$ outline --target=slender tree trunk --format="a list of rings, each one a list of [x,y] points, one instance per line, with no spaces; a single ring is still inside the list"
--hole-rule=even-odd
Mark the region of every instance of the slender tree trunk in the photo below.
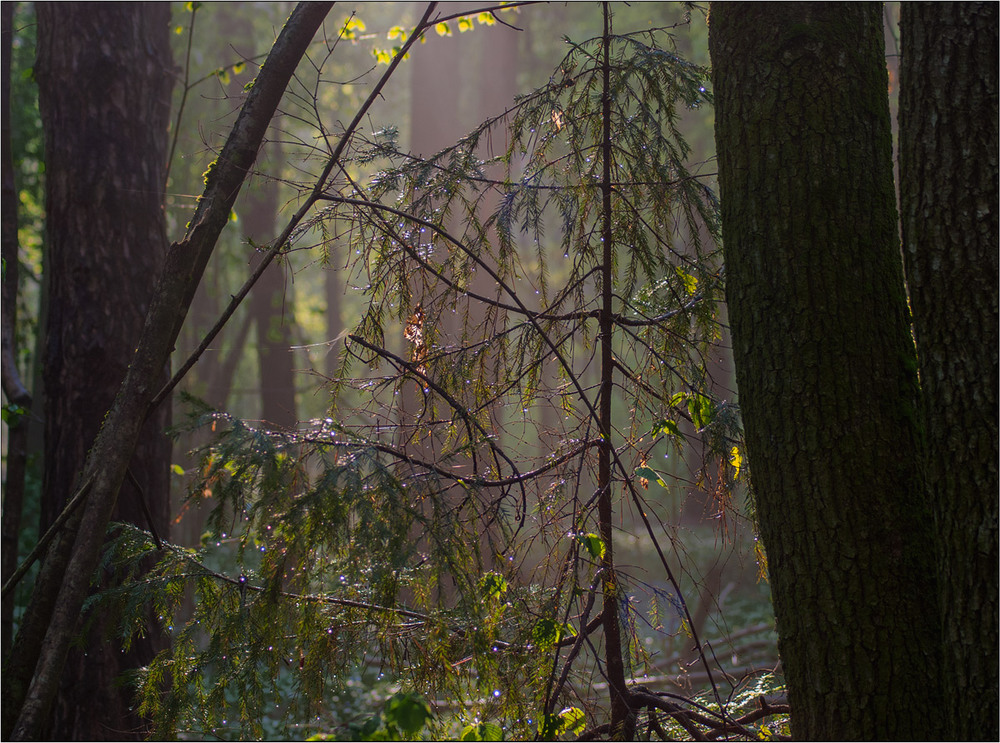
[[[124,375],[140,335],[152,290],[167,247],[162,200],[171,86],[168,6],[152,4],[50,5],[38,5],[39,47],[36,67],[46,147],[46,230],[49,243],[47,340],[43,365],[46,391],[45,462],[42,502],[42,532],[49,527],[69,499],[89,448]],[[105,637],[110,628],[99,616],[82,648],[70,652],[49,734],[58,739],[97,739],[132,735],[140,725],[131,710],[131,690],[115,683],[122,672],[148,663],[161,642],[153,629],[127,652]],[[130,469],[142,492],[130,485],[111,518],[166,534],[169,516],[169,440],[165,434],[170,406],[162,406],[140,435]],[[165,366],[159,374],[160,385],[168,379]],[[144,515],[143,498],[153,521]]]
[[[291,350],[294,319],[292,295],[285,279],[285,263],[270,266],[255,285],[249,297],[249,309],[256,325],[261,418],[266,423],[285,428],[292,428],[297,422],[293,355]],[[262,179],[255,183],[248,184],[241,212],[241,220],[244,235],[258,245],[266,246],[276,235],[278,208],[278,183]],[[281,158],[280,144],[272,142],[265,146],[271,166],[277,168]],[[250,261],[253,266],[260,258],[259,254]]]
[[[613,355],[614,335],[614,287],[615,283],[612,198],[613,150],[611,136],[612,94],[610,83],[611,12],[608,3],[604,3],[603,63],[602,220],[602,241],[600,337],[601,373],[599,408],[601,442],[598,467],[598,512],[601,538],[604,544],[604,555],[602,559],[604,658],[611,699],[610,718],[612,739],[631,740],[635,735],[636,716],[629,703],[629,693],[625,682],[624,651],[621,634],[620,609],[622,590],[615,573],[614,552],[614,499],[611,472],[613,451],[612,428],[613,377],[615,366]]]
[[[901,7],[902,50],[900,116],[901,204],[905,259],[918,353],[927,441],[926,468],[929,497],[936,508],[941,596],[944,696],[950,723],[948,738],[993,740],[1000,737],[998,694],[998,454],[997,394],[998,386],[998,138],[997,5],[993,3],[904,3]]]
[[[936,690],[938,634],[932,520],[919,471],[916,372],[898,245],[881,9],[877,4],[713,3],[710,25],[728,304],[742,411],[762,536],[767,554],[781,652],[792,711],[792,733],[798,739],[937,739],[939,697]]]
[[[88,455],[81,480],[88,495],[85,504],[75,512],[49,548],[4,675],[3,719],[4,737],[31,739],[43,737],[68,650],[91,577],[98,564],[104,534],[118,497],[134,447],[158,390],[156,381],[168,359],[207,262],[219,237],[290,77],[332,4],[328,3],[298,4],[286,23],[259,74],[221,154],[207,178],[205,191],[183,241],[172,245],[151,302],[142,336],[119,392]]]

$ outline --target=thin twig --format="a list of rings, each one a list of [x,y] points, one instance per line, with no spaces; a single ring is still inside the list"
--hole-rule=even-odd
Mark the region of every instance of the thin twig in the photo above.
[[[139,503],[147,522],[151,534],[158,550],[163,550],[163,545],[157,531],[150,511],[148,507],[143,489],[130,468],[126,468],[126,475],[133,486],[137,491]]]
[[[284,250],[291,236],[305,216],[319,200],[330,174],[339,161],[348,143],[369,109],[380,96],[382,90],[412,45],[417,42],[428,25],[428,20],[437,3],[430,3],[411,35],[396,55],[346,129],[315,183],[312,191],[290,220],[278,238],[274,240],[271,247],[263,256],[259,264],[231,301],[197,348],[163,388],[154,397],[150,406],[150,411],[162,402],[200,358],[222,329],[273,260]]]
[[[84,499],[92,484],[93,478],[91,477],[83,484],[70,500],[56,519],[22,563],[18,567],[0,590],[0,595],[6,595],[24,576],[29,570],[32,565],[46,549],[49,543]]]

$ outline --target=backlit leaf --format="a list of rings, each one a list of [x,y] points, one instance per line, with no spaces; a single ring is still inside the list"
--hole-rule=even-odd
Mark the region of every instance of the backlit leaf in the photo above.
[[[593,533],[581,534],[576,535],[576,540],[587,549],[590,555],[595,559],[603,559],[606,549],[605,545],[601,537]]]
[[[655,482],[663,488],[668,488],[665,479],[655,470],[649,467],[638,467],[634,473],[635,477]]]
[[[508,584],[501,574],[491,572],[484,575],[479,581],[478,586],[484,598],[495,598],[507,591]]]

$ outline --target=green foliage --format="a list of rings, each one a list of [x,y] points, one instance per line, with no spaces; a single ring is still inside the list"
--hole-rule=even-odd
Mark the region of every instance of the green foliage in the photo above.
[[[613,548],[598,520],[596,451],[607,444],[613,453],[610,490],[620,511],[643,515],[635,524],[653,542],[664,535],[646,517],[660,506],[635,485],[643,479],[674,489],[673,477],[646,464],[686,444],[681,422],[705,445],[706,460],[734,463],[740,430],[732,407],[712,396],[704,358],[720,336],[716,308],[722,287],[714,196],[690,167],[679,124],[683,111],[710,102],[706,71],[680,58],[663,29],[609,37],[609,65],[603,63],[604,38],[573,44],[547,84],[441,153],[423,160],[399,151],[394,128],[354,140],[344,168],[328,183],[312,227],[318,236],[350,235],[351,282],[364,290],[368,307],[344,345],[328,414],[288,431],[273,431],[196,403],[186,429],[199,433],[198,466],[188,469],[188,508],[209,511],[201,548],[167,547],[151,572],[103,598],[118,609],[123,633],[141,631],[141,608],[152,601],[173,641],[140,676],[141,708],[162,736],[258,737],[278,732],[374,740],[446,735],[467,740],[575,736],[605,715],[602,699],[563,708],[602,679],[604,661],[595,652],[597,598],[623,606],[628,662],[637,677],[647,660],[635,629],[639,603],[629,592],[666,595],[627,567],[607,565]],[[378,717],[360,710],[349,718],[330,718],[330,705],[374,671],[391,694]],[[122,527],[109,550],[107,567],[137,577],[153,547],[146,534]],[[612,343],[613,414],[606,437],[599,434],[596,344]],[[508,127],[507,149],[498,155],[483,153],[498,128]],[[365,25],[353,15],[342,24],[341,39],[358,37]],[[678,597],[667,603],[677,625],[686,621],[686,606]],[[614,295],[610,312],[600,301],[609,281]],[[381,167],[372,178],[354,177],[362,168]],[[604,234],[611,234],[611,260],[605,260]]]

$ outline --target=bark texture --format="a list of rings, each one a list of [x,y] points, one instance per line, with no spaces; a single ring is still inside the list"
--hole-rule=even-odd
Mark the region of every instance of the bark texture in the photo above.
[[[5,671],[3,706],[3,736],[15,739],[36,739],[43,737],[76,623],[87,592],[88,583],[97,566],[104,534],[118,497],[134,447],[157,393],[157,377],[165,366],[205,268],[274,113],[291,76],[330,7],[331,3],[304,3],[296,6],[276,41],[251,90],[217,163],[208,175],[205,191],[184,238],[171,246],[151,302],[140,341],[119,392],[88,455],[82,479],[89,489],[87,500],[54,541],[39,572],[32,598]],[[333,167],[334,157],[323,174],[324,179]],[[284,242],[296,222],[282,235]]]
[[[741,404],[762,538],[765,544],[795,739],[936,739],[935,722],[923,713],[936,707],[937,621],[932,522],[918,467],[917,379],[898,244],[881,8],[878,4],[712,3],[710,29],[728,302]]]
[[[167,244],[162,202],[171,84],[170,13],[167,5],[127,3],[50,5],[38,5],[39,43],[36,70],[45,140],[48,309],[43,368],[46,397],[45,456],[41,531],[49,528],[72,494],[89,448],[115,396],[136,347]],[[98,616],[83,646],[70,652],[49,734],[58,739],[85,741],[139,735],[141,722],[132,714],[131,690],[116,683],[119,674],[149,662],[161,643],[154,634],[141,639],[125,654],[118,641],[107,641],[108,621]],[[165,434],[170,406],[162,406],[139,435],[130,468],[144,495],[130,484],[111,518],[151,529],[140,499],[144,498],[157,532],[165,538],[169,519],[169,440]],[[161,384],[168,380],[166,366],[158,375]]]
[[[942,619],[943,673],[950,725],[949,738],[993,740],[1000,737],[998,693],[998,473],[998,240],[998,20],[996,3],[903,3],[901,9],[900,173],[904,254],[918,353],[927,443],[925,466],[929,495],[936,511]]]

